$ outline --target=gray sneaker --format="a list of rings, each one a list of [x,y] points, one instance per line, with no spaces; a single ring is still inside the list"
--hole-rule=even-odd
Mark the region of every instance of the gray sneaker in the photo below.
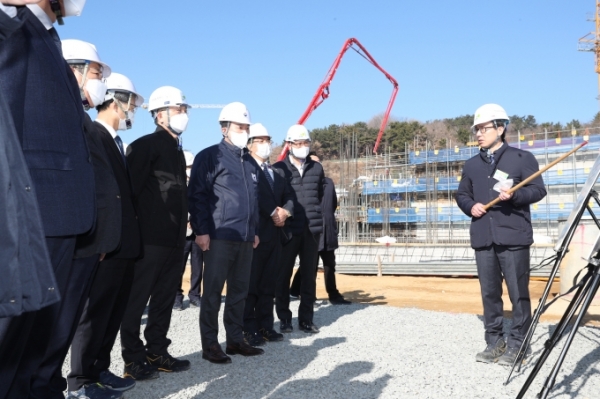
[[[486,363],[493,363],[497,362],[500,357],[506,352],[506,344],[503,339],[499,339],[495,344],[488,344],[485,350],[481,352],[476,355],[476,361]]]
[[[509,347],[506,351],[498,360],[498,365],[508,366],[512,366],[516,359],[520,348]],[[520,364],[524,364],[526,359],[531,353],[531,349],[528,349],[522,359]]]

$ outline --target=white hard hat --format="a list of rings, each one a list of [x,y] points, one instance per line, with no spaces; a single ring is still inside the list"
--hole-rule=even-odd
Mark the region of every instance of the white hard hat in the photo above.
[[[130,79],[123,75],[118,73],[113,73],[106,79],[107,91],[104,101],[112,100],[114,96],[114,92],[122,92],[131,93],[136,95],[135,106],[139,107],[144,103],[144,99],[136,90],[133,84]]]
[[[298,124],[294,125],[293,125],[288,129],[285,141],[292,142],[299,140],[306,140],[311,141],[308,131],[305,126]]]
[[[192,166],[194,161],[194,156],[191,152],[186,150],[187,151],[183,151],[184,156],[185,158],[187,168],[188,167]]]
[[[188,106],[189,105],[186,101],[186,99],[182,91],[174,87],[170,86],[163,86],[158,88],[150,95],[148,107],[148,111],[152,112],[156,110],[168,107],[174,107],[182,105]]]
[[[271,137],[268,132],[266,128],[260,123],[256,123],[252,125],[251,124],[249,131],[249,139],[255,137]]]
[[[226,105],[221,111],[219,117],[219,122],[233,122],[241,124],[250,124],[250,114],[246,107],[243,103],[239,102],[233,102]]]
[[[103,69],[103,78],[108,78],[111,74],[111,68],[100,59],[96,47],[92,44],[84,41],[73,39],[62,40],[62,51],[64,59],[69,63],[80,63],[95,62],[101,65]]]
[[[63,3],[64,8],[65,12],[64,15],[65,17],[72,16],[80,16],[86,2],[86,0],[64,0]]]
[[[496,120],[504,120],[508,122],[509,118],[506,112],[500,105],[494,104],[485,104],[480,107],[475,111],[474,120],[472,128],[479,124],[488,122]]]

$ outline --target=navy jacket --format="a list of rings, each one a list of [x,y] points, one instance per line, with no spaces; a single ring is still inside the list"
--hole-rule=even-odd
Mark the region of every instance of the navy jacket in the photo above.
[[[11,34],[0,46],[0,88],[5,96],[35,189],[46,236],[67,236],[85,233],[92,228],[95,218],[94,174],[83,131],[84,112],[76,79],[57,47],[49,32],[27,7],[18,7],[18,18],[24,21],[22,27]]]
[[[4,91],[0,89],[0,269],[0,318],[17,316],[24,312],[34,311],[56,302],[60,299],[58,291],[50,288],[56,286],[53,270],[46,248],[42,224],[34,188],[20,145],[9,108],[4,100]],[[10,18],[0,10],[0,51],[4,39],[21,27],[22,21]]]
[[[234,241],[253,242],[254,236],[258,235],[259,227],[257,183],[260,170],[246,149],[242,150],[222,139],[219,144],[206,148],[195,157],[188,188],[190,221],[194,232],[197,236],[209,234],[211,239]]]
[[[154,133],[141,137],[129,145],[127,149],[127,158],[138,214],[142,235],[143,244],[167,247],[183,247],[185,243],[185,236],[187,228],[187,207],[185,161],[183,153],[179,148],[177,140],[169,133],[161,127],[157,127]]]
[[[321,207],[321,202],[323,195],[323,187],[324,173],[321,164],[313,161],[309,158],[306,159],[302,177],[296,167],[292,165],[288,154],[284,160],[277,163],[273,166],[280,169],[284,172],[286,179],[293,189],[294,199],[294,212],[291,224],[291,230],[293,234],[298,235],[303,234],[306,225],[314,235],[322,233],[323,219]]]
[[[542,177],[540,176],[515,192],[510,200],[500,202],[488,210],[486,214],[479,218],[473,217],[470,229],[471,245],[475,250],[488,247],[493,244],[507,246],[530,246],[533,242],[533,233],[531,223],[530,204],[537,202],[544,198],[546,194]],[[456,193],[456,201],[461,210],[467,215],[471,216],[471,208],[477,203],[486,204],[498,197],[499,193],[491,188],[499,181],[494,178],[495,173],[504,172],[508,174],[508,179],[513,179],[514,186],[539,170],[539,164],[533,155],[529,152],[511,147],[505,142],[502,147],[494,153],[495,163],[491,164],[484,149],[465,163],[459,187]]]
[[[320,239],[319,247],[319,251],[333,251],[339,247],[337,223],[335,217],[335,212],[337,208],[337,197],[333,180],[328,177],[324,177],[323,196],[321,204],[323,215],[323,232]]]
[[[291,233],[289,227],[291,219],[287,219],[283,227],[276,227],[272,219],[271,215],[277,207],[281,207],[285,209],[293,216],[294,210],[292,189],[286,180],[282,170],[272,167],[274,188],[272,190],[264,171],[257,162],[256,168],[259,168],[258,177],[258,191],[260,224],[259,225],[259,237],[261,243],[268,242],[273,239],[281,239],[282,243],[287,242],[291,237]]]

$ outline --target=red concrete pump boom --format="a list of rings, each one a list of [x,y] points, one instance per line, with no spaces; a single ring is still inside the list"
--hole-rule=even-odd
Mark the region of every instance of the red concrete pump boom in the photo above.
[[[337,57],[327,73],[325,78],[318,88],[310,103],[298,121],[297,124],[303,124],[317,107],[320,106],[323,101],[329,97],[329,86],[332,81],[342,59],[347,50],[351,48],[364,58],[384,74],[387,79],[393,84],[393,91],[383,118],[373,150],[374,153],[377,153],[385,128],[399,88],[396,80],[380,66],[359,41],[355,38],[351,38],[346,41]],[[287,155],[289,149],[286,143],[278,160],[283,160]]]

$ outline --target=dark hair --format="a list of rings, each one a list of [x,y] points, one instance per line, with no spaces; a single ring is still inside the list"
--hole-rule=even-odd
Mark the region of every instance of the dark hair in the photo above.
[[[507,131],[509,123],[509,122],[510,121],[501,119],[499,120],[494,120],[493,122],[495,126],[496,130],[499,127],[504,127],[503,134],[502,132],[501,139],[503,141],[505,141],[505,138]]]
[[[230,122],[228,121],[221,121],[219,122],[221,127],[223,128],[227,128]]]
[[[129,101],[129,97],[130,93],[126,92],[114,92],[114,97],[118,100],[123,103],[127,103]],[[100,105],[97,106],[96,109],[97,112],[101,112],[108,109],[109,107],[114,101],[115,100],[111,99],[107,101],[106,101]]]

